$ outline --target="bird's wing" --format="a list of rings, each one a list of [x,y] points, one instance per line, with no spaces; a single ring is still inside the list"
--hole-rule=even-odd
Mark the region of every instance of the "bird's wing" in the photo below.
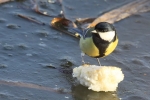
[[[74,28],[71,27],[67,29],[69,30],[67,31],[71,32],[75,32],[80,35],[80,37],[86,38],[87,37],[91,37],[92,36],[92,32],[90,32],[94,30],[94,28],[88,28],[84,29]]]
[[[83,30],[82,30],[78,28],[68,27],[68,31],[72,33],[76,33],[80,35],[80,38],[83,34]]]
[[[93,28],[88,28],[84,30],[84,34],[83,38],[87,38],[92,36],[92,31],[95,29]]]

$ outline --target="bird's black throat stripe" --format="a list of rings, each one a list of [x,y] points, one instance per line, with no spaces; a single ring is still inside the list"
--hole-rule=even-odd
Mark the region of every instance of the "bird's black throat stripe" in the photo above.
[[[115,41],[116,39],[116,33],[113,40],[109,42],[110,41],[106,41],[102,39],[101,39],[99,35],[94,33],[95,34],[92,34],[93,41],[95,45],[99,50],[99,56],[97,56],[94,58],[104,57],[105,55],[106,50],[110,43]]]

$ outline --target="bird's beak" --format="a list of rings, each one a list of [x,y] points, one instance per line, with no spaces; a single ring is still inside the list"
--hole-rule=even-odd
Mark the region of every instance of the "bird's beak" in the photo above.
[[[94,30],[90,32],[94,33],[98,33],[97,32],[96,30]]]

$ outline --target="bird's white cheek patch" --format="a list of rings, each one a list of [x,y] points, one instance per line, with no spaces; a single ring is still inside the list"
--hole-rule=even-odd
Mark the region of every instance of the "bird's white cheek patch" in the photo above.
[[[98,33],[99,35],[102,39],[110,42],[114,37],[115,35],[115,31],[110,31],[108,32],[100,32]]]

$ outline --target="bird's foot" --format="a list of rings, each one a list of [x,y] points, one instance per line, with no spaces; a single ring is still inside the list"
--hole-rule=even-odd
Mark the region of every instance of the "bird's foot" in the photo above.
[[[82,62],[82,66],[90,65],[89,61],[88,63]]]

